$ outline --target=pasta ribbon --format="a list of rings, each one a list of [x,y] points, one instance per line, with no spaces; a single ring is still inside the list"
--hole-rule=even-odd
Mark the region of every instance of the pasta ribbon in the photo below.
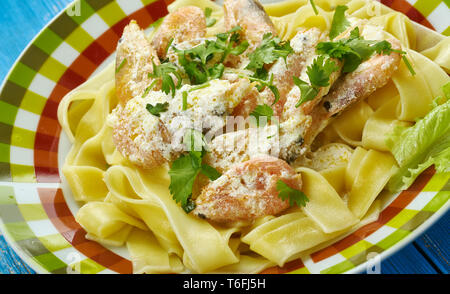
[[[357,218],[361,218],[366,213],[373,202],[383,189],[387,183],[397,167],[396,161],[390,153],[385,153],[374,150],[369,150],[367,151],[362,148],[358,148],[354,153],[349,164],[346,184],[351,186],[348,197],[348,207]]]

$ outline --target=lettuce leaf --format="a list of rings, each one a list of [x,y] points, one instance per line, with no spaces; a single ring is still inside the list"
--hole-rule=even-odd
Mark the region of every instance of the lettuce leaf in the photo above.
[[[400,167],[393,176],[388,184],[389,191],[397,191],[407,189],[414,181],[418,175],[434,163],[437,173],[450,172],[450,99],[444,103],[436,106],[423,118],[417,121],[414,126],[407,128],[398,128],[390,136],[387,140],[387,144]]]

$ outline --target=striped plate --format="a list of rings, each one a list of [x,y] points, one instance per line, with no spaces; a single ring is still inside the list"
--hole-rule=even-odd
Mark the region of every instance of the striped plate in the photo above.
[[[12,68],[2,87],[0,99],[0,227],[9,243],[28,264],[39,273],[131,273],[133,269],[126,250],[107,248],[85,238],[85,232],[73,217],[79,205],[72,200],[70,190],[61,180],[59,168],[70,146],[57,121],[57,106],[64,95],[85,81],[112,59],[115,48],[124,27],[132,19],[137,20],[141,27],[148,27],[167,13],[167,6],[172,0],[77,0],[45,27],[29,45]],[[368,257],[375,252],[381,259],[394,252],[418,236],[447,210],[450,193],[449,174],[435,174],[434,168],[430,168],[421,175],[411,188],[398,194],[384,207],[378,220],[361,228],[335,243],[305,258],[288,263],[282,268],[276,267],[268,269],[265,273],[327,273],[360,272],[366,268]],[[382,3],[404,13],[413,20],[446,35],[450,35],[449,2],[436,0],[383,0]],[[77,17],[76,8],[80,8],[81,12]]]

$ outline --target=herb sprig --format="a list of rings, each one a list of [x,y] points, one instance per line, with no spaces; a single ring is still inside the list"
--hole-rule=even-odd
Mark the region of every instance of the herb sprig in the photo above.
[[[217,79],[222,77],[225,67],[223,63],[229,55],[240,55],[247,49],[249,45],[247,41],[240,41],[240,36],[238,32],[242,28],[238,26],[227,32],[216,35],[216,40],[207,40],[202,44],[186,50],[175,49],[178,55],[179,64],[183,67],[192,85],[197,85],[202,84],[212,79]],[[221,54],[221,61],[212,65],[208,63],[216,54]]]
[[[153,68],[153,72],[148,74],[149,78],[160,79],[162,82],[162,86],[161,90],[168,95],[172,91],[172,97],[176,96],[175,95],[175,91],[181,87],[182,80],[181,76],[178,71],[178,68],[174,64],[170,63],[164,63],[157,66],[152,59]],[[176,85],[172,77],[175,76],[177,80],[177,84]]]
[[[172,163],[169,173],[171,181],[169,187],[171,193],[173,198],[176,202],[181,204],[182,208],[188,213],[195,209],[195,203],[191,200],[193,188],[195,180],[200,173],[203,174],[213,181],[220,177],[221,175],[216,169],[206,164],[202,163],[203,159],[206,154],[206,145],[202,133],[191,129],[186,132],[184,143],[188,147],[189,153],[182,155]],[[201,152],[197,150],[201,148]]]
[[[216,19],[211,17],[212,11],[213,10],[209,7],[207,7],[204,12],[206,20],[206,26],[208,27],[212,27],[217,21]]]
[[[278,180],[276,184],[276,188],[279,193],[278,192],[278,197],[279,197],[283,200],[288,200],[291,207],[292,206],[296,203],[298,207],[304,207],[309,200],[308,198],[303,192],[293,188],[289,187],[286,183],[281,180]]]

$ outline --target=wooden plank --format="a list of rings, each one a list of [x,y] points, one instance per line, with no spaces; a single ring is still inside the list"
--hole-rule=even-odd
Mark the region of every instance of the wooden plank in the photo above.
[[[415,243],[417,247],[423,254],[427,256],[432,263],[439,269],[439,271],[445,274],[449,274],[450,270],[450,250],[449,252],[450,244],[450,211],[448,211],[433,227],[424,234],[415,240]]]
[[[435,269],[421,253],[417,250],[413,244],[410,244],[405,247],[399,252],[393,255],[386,260],[382,262],[381,267],[381,273],[384,274],[436,274],[438,273]]]
[[[30,274],[35,273],[27,264],[23,262],[20,258],[7,243],[2,235],[0,235],[0,274]]]

